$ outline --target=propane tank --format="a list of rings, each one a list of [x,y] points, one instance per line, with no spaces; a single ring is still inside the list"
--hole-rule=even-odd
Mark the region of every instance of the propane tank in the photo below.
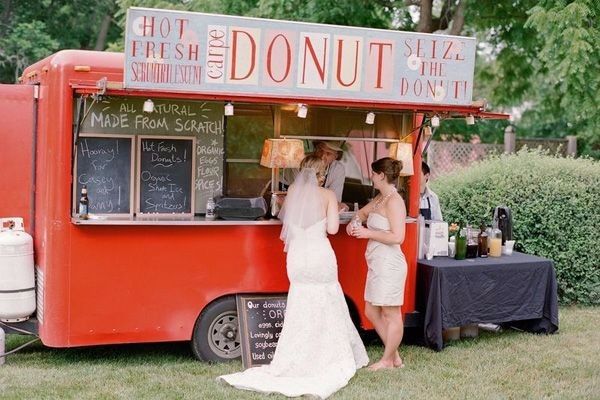
[[[23,230],[23,218],[0,218],[0,320],[7,322],[18,322],[27,320],[36,308],[33,250],[33,238]]]

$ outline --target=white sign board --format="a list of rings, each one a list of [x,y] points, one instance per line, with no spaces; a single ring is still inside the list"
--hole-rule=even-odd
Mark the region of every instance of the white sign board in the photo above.
[[[326,25],[153,9],[129,8],[126,29],[124,85],[128,88],[202,93],[278,97],[297,99],[325,99],[403,103],[463,105],[471,105],[476,44],[474,38]]]

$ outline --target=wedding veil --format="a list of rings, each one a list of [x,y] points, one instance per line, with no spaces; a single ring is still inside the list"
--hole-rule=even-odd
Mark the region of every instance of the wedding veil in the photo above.
[[[322,197],[317,179],[316,170],[312,168],[303,168],[296,177],[293,183],[289,188],[283,205],[279,214],[279,218],[283,221],[283,226],[280,237],[285,244],[284,251],[287,252],[288,246],[293,234],[293,228],[305,229],[324,219],[326,216]]]

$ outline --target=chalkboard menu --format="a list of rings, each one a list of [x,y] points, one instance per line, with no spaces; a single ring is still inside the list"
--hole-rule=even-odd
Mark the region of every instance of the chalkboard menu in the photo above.
[[[143,103],[148,99],[136,97],[107,96],[96,103],[91,104],[89,113],[81,125],[81,133],[87,133],[117,135],[149,135],[177,137],[181,136],[195,138],[194,187],[195,213],[204,213],[207,200],[211,193],[215,196],[222,194],[223,190],[224,154],[224,103],[176,99],[167,99],[153,98],[154,111],[150,113],[143,113]]]
[[[125,136],[121,135],[117,137],[81,135],[76,147],[76,157],[73,212],[77,214],[77,206],[83,184],[87,186],[89,202],[89,212],[96,215],[109,214],[132,214],[133,195],[132,186],[133,164],[133,136]]]
[[[283,325],[287,299],[287,295],[237,295],[236,299],[240,330],[240,335],[242,342],[242,359],[244,368],[265,364],[269,364],[272,360]]]
[[[142,213],[171,214],[193,214],[194,194],[193,190],[194,162],[195,154],[194,149],[195,139],[188,137],[172,137],[138,136],[138,189],[139,197],[137,212]]]

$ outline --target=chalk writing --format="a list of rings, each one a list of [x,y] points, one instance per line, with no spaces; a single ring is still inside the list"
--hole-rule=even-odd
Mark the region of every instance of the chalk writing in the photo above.
[[[286,296],[276,295],[267,296],[261,295],[239,295],[236,297],[240,328],[240,335],[242,343],[242,360],[245,368],[251,367],[256,365],[267,364],[271,362],[283,325],[287,300]]]
[[[185,158],[179,153],[154,150],[153,162],[161,163],[163,167],[180,168],[176,165],[187,164],[190,157],[195,156],[193,188],[194,194],[193,212],[204,213],[207,199],[212,194],[218,196],[223,193],[224,141],[223,103],[214,103],[198,101],[165,99],[153,99],[155,110],[151,113],[143,113],[143,104],[146,99],[135,97],[115,97],[111,96],[91,105],[89,116],[83,120],[81,133],[158,135],[162,138],[170,136],[187,136],[196,138],[195,149],[185,154]],[[148,188],[156,192],[163,190],[154,182],[149,182]],[[154,209],[160,208],[160,202],[155,202],[147,206]],[[100,170],[106,166],[96,161],[93,167]],[[191,203],[191,195],[186,199]]]
[[[140,172],[139,179],[140,183],[140,204],[139,209],[141,213],[192,213],[191,195],[193,168],[191,155],[194,143],[193,138],[158,138],[142,137],[139,142]]]
[[[131,177],[132,137],[96,137],[82,136],[79,141],[77,149],[76,172],[75,170],[76,181],[74,193],[74,205],[78,199],[78,195],[83,185],[87,185],[89,200],[89,211],[93,214],[112,214],[131,213]]]

